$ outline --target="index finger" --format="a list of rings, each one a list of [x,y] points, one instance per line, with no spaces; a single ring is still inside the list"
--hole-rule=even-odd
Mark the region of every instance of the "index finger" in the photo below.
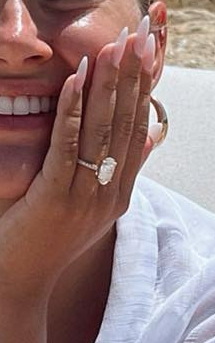
[[[76,168],[78,153],[79,130],[80,130],[82,111],[82,88],[86,77],[88,62],[87,57],[84,57],[79,66],[77,73],[69,77],[66,81],[63,87],[59,100],[57,108],[57,114],[52,134],[50,147],[44,162],[41,174],[46,183],[51,185],[52,190],[68,191],[70,188]]]

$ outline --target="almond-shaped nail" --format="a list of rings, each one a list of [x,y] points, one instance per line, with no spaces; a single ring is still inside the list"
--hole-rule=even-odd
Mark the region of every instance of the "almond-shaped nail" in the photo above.
[[[153,124],[149,127],[148,131],[148,135],[152,140],[154,144],[155,144],[160,140],[162,132],[163,126],[161,123],[155,123],[157,124]]]
[[[113,46],[112,58],[112,62],[114,66],[114,67],[118,68],[123,56],[125,49],[127,41],[128,35],[128,27],[125,27],[121,32],[117,39],[114,48]]]
[[[145,46],[143,56],[142,61],[143,59],[143,69],[147,71],[148,72],[150,72],[154,62],[155,54],[155,39],[154,34],[150,33],[148,37]]]
[[[78,94],[81,91],[84,85],[86,79],[88,67],[88,57],[86,56],[84,56],[81,61],[79,65],[78,70],[77,70],[74,82],[74,89]]]
[[[150,20],[149,15],[146,15],[142,20],[138,26],[136,36],[134,42],[134,51],[137,56],[137,57],[142,59],[146,42],[149,32],[150,24]]]

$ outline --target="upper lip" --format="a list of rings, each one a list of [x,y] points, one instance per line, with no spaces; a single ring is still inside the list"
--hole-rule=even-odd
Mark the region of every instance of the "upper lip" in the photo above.
[[[43,80],[21,79],[1,79],[0,77],[0,96],[11,96],[13,97],[25,95],[42,96],[54,96],[58,97],[60,93],[62,87],[62,83],[57,84],[55,83],[52,84],[49,80]]]

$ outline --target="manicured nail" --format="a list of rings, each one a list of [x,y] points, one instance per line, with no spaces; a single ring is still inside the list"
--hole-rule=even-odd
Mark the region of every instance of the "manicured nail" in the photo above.
[[[150,72],[154,62],[155,54],[155,38],[153,34],[151,32],[148,37],[145,46],[143,56],[143,69],[149,72]]]
[[[157,124],[153,124],[149,127],[148,131],[148,135],[152,140],[155,145],[159,140],[161,136],[163,125],[160,123],[155,123]]]
[[[86,56],[84,56],[81,61],[78,68],[75,78],[74,85],[74,89],[78,94],[81,91],[84,85],[86,79],[88,67],[88,57]]]
[[[114,67],[118,68],[123,56],[125,49],[127,41],[128,35],[128,27],[125,27],[121,32],[116,41],[115,45],[113,49],[112,58],[112,62],[114,66]]]
[[[142,59],[146,42],[149,33],[150,23],[150,19],[148,15],[144,17],[140,23],[137,29],[137,32],[134,43],[134,51],[137,56],[138,57]]]

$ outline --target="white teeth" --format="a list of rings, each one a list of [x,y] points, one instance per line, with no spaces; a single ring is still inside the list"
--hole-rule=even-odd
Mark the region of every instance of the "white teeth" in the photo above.
[[[1,114],[10,115],[13,113],[13,102],[11,98],[11,97],[4,96],[0,96],[0,112]]]
[[[23,96],[12,97],[6,96],[0,96],[0,115],[25,115],[32,114],[47,113],[51,111],[55,111],[56,110],[57,102],[57,98],[55,97],[41,96],[43,97],[33,96],[27,96],[23,95]]]
[[[48,97],[42,97],[41,100],[41,111],[44,112],[49,112],[50,108],[50,98]]]
[[[13,114],[18,115],[27,115],[29,112],[29,101],[27,97],[28,96],[18,96],[14,99],[13,108]]]
[[[39,98],[35,96],[31,96],[30,99],[29,103],[30,105],[30,113],[35,114],[40,113],[40,102]]]

